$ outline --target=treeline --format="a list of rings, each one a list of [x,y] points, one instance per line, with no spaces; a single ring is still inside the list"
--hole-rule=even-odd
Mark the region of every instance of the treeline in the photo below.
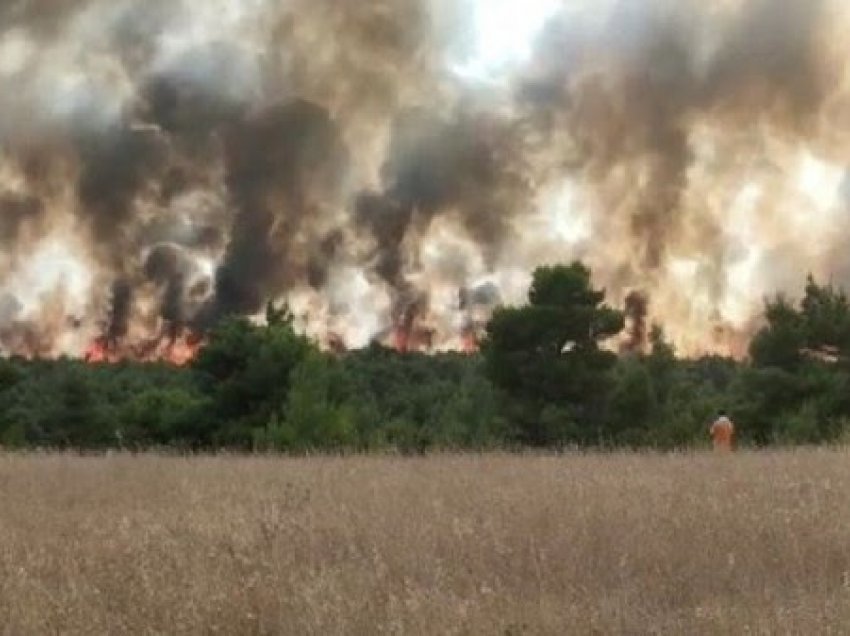
[[[191,367],[181,368],[159,364],[90,365],[77,360],[0,360],[0,445],[13,447],[213,450],[222,448],[283,451],[396,449],[406,453],[431,450],[577,446],[670,448],[705,444],[708,423],[724,408],[736,421],[742,443],[834,443],[850,433],[850,305],[843,291],[809,281],[799,305],[779,296],[766,303],[764,328],[755,336],[747,363],[716,357],[680,361],[659,328],[652,329],[647,345],[618,356],[603,344],[625,328],[625,314],[605,304],[604,292],[592,288],[590,272],[579,263],[536,270],[526,306],[496,310],[480,354],[401,354],[377,345],[340,355],[325,353],[294,331],[289,313],[270,307],[265,326],[234,318],[219,324]]]

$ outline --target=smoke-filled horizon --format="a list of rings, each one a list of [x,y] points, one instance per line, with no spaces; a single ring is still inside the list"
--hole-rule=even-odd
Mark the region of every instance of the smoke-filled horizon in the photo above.
[[[850,285],[850,137],[850,74],[847,70],[850,10],[842,0],[603,0],[374,0],[370,2],[236,0],[12,0],[0,8],[0,351],[32,355],[80,355],[95,336],[117,344],[175,339],[183,330],[202,331],[225,315],[259,315],[268,301],[288,301],[306,332],[328,344],[363,345],[403,327],[406,345],[461,349],[497,303],[520,302],[535,265],[582,259],[619,307],[642,298],[642,314],[662,324],[682,352],[742,353],[766,295],[800,290],[806,274]]]

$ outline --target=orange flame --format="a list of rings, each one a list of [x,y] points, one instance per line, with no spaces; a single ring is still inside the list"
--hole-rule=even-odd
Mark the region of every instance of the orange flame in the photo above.
[[[84,356],[84,361],[90,364],[102,364],[110,361],[110,353],[107,340],[103,337],[99,337],[92,342],[86,350]]]
[[[397,326],[394,331],[393,336],[393,348],[399,353],[408,353],[410,349],[411,333],[405,326]]]
[[[463,331],[461,338],[461,351],[468,355],[476,354],[480,349],[480,345],[477,333],[472,328],[468,328]]]
[[[161,360],[180,367],[185,366],[192,362],[197,356],[203,342],[201,338],[190,335],[190,336],[180,339],[170,343],[161,357]]]
[[[98,337],[89,345],[84,354],[83,358],[86,363],[93,364],[115,364],[125,360],[141,362],[163,362],[180,367],[185,366],[192,362],[197,356],[204,343],[204,338],[190,332],[172,338],[160,338],[151,341],[133,344],[125,344],[111,341],[103,336]]]

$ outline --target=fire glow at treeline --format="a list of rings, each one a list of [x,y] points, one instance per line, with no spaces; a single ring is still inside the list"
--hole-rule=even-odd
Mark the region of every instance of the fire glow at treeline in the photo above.
[[[352,3],[335,0],[242,1],[18,0],[0,5],[0,349],[7,354],[49,357],[65,354],[103,361],[125,357],[191,359],[209,327],[228,315],[260,316],[267,301],[288,301],[304,330],[327,347],[360,347],[375,339],[402,349],[472,349],[494,306],[521,300],[535,265],[581,258],[618,307],[648,298],[649,319],[662,323],[681,353],[743,353],[767,293],[798,290],[806,272],[842,284],[850,279],[850,178],[850,76],[847,66],[850,7],[841,0],[603,0],[379,0]]]

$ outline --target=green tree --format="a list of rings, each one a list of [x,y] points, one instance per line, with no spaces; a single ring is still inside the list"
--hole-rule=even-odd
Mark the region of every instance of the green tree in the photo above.
[[[143,448],[153,445],[174,445],[194,447],[206,445],[210,440],[203,439],[203,421],[208,407],[205,399],[198,392],[179,387],[152,387],[138,393],[127,396],[116,406],[116,421],[120,443],[125,446]]]
[[[352,409],[346,404],[343,386],[345,382],[340,365],[332,358],[317,351],[310,351],[292,372],[290,390],[282,410],[282,426],[288,434],[278,438],[287,441],[291,447],[322,449],[353,447],[356,443],[356,431]]]
[[[99,396],[96,385],[89,374],[75,365],[66,369],[56,388],[56,400],[46,413],[42,424],[44,428],[51,431],[49,438],[52,443],[59,446],[69,446],[79,448],[107,446],[115,442],[114,430],[104,414],[103,403]]]
[[[800,314],[786,297],[780,295],[765,304],[765,316],[767,325],[756,334],[750,345],[750,356],[756,367],[773,367],[788,370],[796,370],[802,361],[802,350],[806,344],[807,336],[804,322]]]
[[[265,427],[275,414],[279,414],[288,397],[292,372],[314,347],[306,338],[295,333],[288,311],[279,312],[270,307],[268,324],[262,326],[254,325],[249,320],[233,318],[224,321],[211,332],[207,343],[194,363],[194,369],[200,374],[204,388],[212,396],[211,410],[205,419],[214,430],[214,443],[250,446],[253,441],[254,430]]]
[[[11,389],[21,381],[23,377],[23,373],[19,366],[10,360],[0,358],[0,394]]]
[[[766,325],[755,335],[750,348],[751,358],[756,366],[781,368],[790,371],[796,371],[804,361],[805,354],[831,353],[845,361],[850,353],[850,304],[844,291],[829,285],[820,285],[809,275],[799,308],[784,296],[780,295],[766,303],[765,312]]]
[[[613,388],[611,392],[605,432],[612,441],[638,445],[646,441],[646,436],[657,415],[657,398],[651,376],[644,361],[639,359],[629,359],[618,364],[615,370]]]
[[[761,444],[775,440],[801,442],[830,441],[839,438],[850,410],[850,306],[845,292],[830,285],[820,285],[809,275],[802,299],[796,306],[782,295],[766,303],[765,325],[755,336],[750,347],[753,369],[744,373],[737,388],[737,398],[752,427],[752,438]]]
[[[579,262],[568,266],[541,267],[535,271],[526,306],[499,308],[487,326],[487,336],[483,346],[487,373],[495,385],[523,405],[518,414],[522,442],[538,445],[572,440],[577,430],[581,441],[589,441],[598,436],[609,386],[609,371],[616,361],[616,355],[599,347],[601,342],[622,331],[624,324],[623,313],[604,305],[605,292],[592,288],[590,271]],[[541,416],[546,406],[557,406],[560,414],[545,426]]]
[[[656,398],[660,404],[666,403],[670,394],[675,377],[677,366],[674,347],[666,339],[663,329],[658,325],[654,325],[650,332],[650,339],[651,351],[646,360],[646,365],[655,389]]]
[[[818,285],[810,274],[807,280],[805,292],[800,309],[802,320],[805,326],[806,346],[815,350],[827,347],[835,348],[843,354],[850,353],[850,304],[844,291],[835,288],[831,285]]]

